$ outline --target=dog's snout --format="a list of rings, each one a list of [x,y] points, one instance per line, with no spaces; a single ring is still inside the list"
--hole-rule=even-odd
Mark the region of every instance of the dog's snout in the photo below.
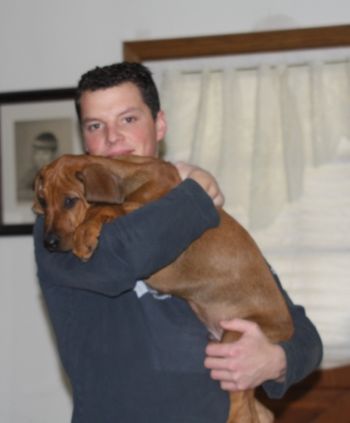
[[[45,236],[44,243],[46,248],[51,251],[55,251],[58,249],[59,245],[60,239],[57,234],[53,233],[54,232],[50,232]]]

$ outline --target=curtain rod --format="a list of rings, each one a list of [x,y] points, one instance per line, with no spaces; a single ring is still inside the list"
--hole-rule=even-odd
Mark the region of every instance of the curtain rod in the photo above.
[[[350,65],[350,57],[348,58],[333,60],[324,60],[326,61],[318,60],[308,62],[292,63],[283,64],[285,63],[277,64],[270,64],[266,63],[266,65],[275,68],[284,66],[288,68],[301,67],[306,67],[311,65],[314,63],[322,63],[328,65],[339,65],[349,63]],[[228,70],[234,70],[242,72],[243,71],[256,71],[261,67],[258,65],[251,66],[243,67],[236,67],[232,66],[221,69],[211,69],[207,67],[205,68],[211,73],[220,73],[227,69]],[[204,68],[202,69],[184,70],[178,69],[181,73],[186,74],[198,74],[203,72]],[[261,66],[265,65],[264,62]]]

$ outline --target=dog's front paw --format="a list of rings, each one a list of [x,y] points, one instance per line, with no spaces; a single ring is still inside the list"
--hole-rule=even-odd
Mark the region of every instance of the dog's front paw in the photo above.
[[[94,223],[85,222],[78,227],[75,232],[73,240],[73,253],[83,261],[87,261],[90,259],[96,248],[98,243],[98,239],[100,234],[101,226]]]

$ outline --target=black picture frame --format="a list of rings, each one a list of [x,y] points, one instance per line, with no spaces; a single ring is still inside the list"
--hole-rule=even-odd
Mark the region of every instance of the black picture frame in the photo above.
[[[33,225],[35,217],[31,210],[32,200],[27,199],[23,196],[23,192],[28,195],[28,191],[23,191],[20,185],[20,181],[29,166],[30,158],[30,152],[36,148],[46,134],[55,132],[62,135],[55,144],[54,154],[58,156],[65,153],[82,153],[82,147],[79,128],[74,106],[75,87],[56,89],[0,93],[0,235],[32,235]],[[35,130],[38,135],[33,137]]]

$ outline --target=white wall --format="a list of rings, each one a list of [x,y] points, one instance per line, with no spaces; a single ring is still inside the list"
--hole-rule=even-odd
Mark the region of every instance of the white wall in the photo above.
[[[63,87],[75,84],[81,73],[96,64],[106,64],[121,58],[121,40],[237,32],[244,31],[251,31],[257,28],[313,26],[343,23],[349,22],[350,12],[347,0],[222,0],[201,2],[200,7],[197,0],[179,0],[175,1],[157,0],[129,0],[128,2],[115,0],[102,0],[98,2],[79,0],[0,0],[0,91],[5,91],[41,88]]]
[[[86,0],[0,0],[0,92],[74,86],[82,72],[98,64],[102,65],[120,60],[122,41],[145,38],[159,38],[239,32],[267,29],[343,24],[350,22],[350,9],[348,0],[221,0],[200,3],[196,0],[179,0],[170,2],[163,0],[131,0],[127,2],[115,0],[101,0],[97,2]],[[0,266],[1,272],[0,295],[0,423],[63,423],[69,421],[70,407],[69,398],[63,385],[49,329],[41,303],[36,281],[31,238],[26,236],[0,237]]]

